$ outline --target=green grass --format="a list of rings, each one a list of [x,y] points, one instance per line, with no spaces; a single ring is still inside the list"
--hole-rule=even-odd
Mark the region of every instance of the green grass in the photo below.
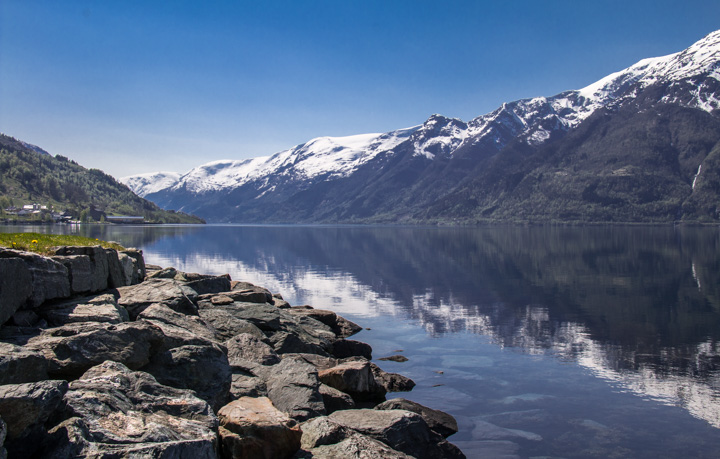
[[[118,250],[124,250],[126,249],[117,243],[73,235],[60,235],[33,233],[0,233],[0,246],[20,250],[32,252],[44,255],[55,255],[54,248],[60,246],[91,246],[100,245],[105,248],[110,248]]]

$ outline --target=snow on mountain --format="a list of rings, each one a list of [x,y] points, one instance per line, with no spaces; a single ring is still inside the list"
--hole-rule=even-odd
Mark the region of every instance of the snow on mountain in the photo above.
[[[131,176],[123,177],[119,179],[120,182],[126,185],[136,194],[142,198],[148,194],[156,192],[169,187],[176,183],[181,176],[181,174],[176,172],[156,172],[154,173],[148,173]]]

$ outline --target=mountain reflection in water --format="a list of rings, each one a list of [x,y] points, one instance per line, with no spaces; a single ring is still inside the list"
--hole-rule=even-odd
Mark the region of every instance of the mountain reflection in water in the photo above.
[[[419,322],[430,335],[441,336],[461,331],[485,335],[499,346],[517,349],[529,354],[549,354],[579,364],[637,394],[665,403],[684,406],[691,414],[720,429],[720,233],[717,228],[655,227],[508,227],[452,228],[259,226],[143,227],[93,226],[80,229],[89,236],[118,241],[127,246],[142,246],[148,262],[189,271],[232,274],[233,278],[256,282],[284,295],[292,304],[311,304],[358,316],[392,315]]]

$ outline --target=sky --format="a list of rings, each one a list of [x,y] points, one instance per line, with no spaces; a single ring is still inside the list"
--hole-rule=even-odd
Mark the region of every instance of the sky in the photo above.
[[[0,5],[0,132],[118,177],[156,171],[184,172],[209,161],[267,156],[321,136],[339,136],[388,131],[418,125],[436,113],[466,121],[494,110],[504,102],[578,89],[642,59],[678,52],[720,27],[720,1],[614,0],[545,0],[523,1],[416,0],[158,1],[1,0]]]

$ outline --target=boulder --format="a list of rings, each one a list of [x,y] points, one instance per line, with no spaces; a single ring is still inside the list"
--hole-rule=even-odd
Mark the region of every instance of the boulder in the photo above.
[[[244,303],[235,302],[232,306],[223,307],[231,310],[234,317],[238,319],[243,319],[248,321],[264,332],[273,332],[281,330],[281,320],[280,311],[270,304]]]
[[[232,382],[230,390],[230,399],[235,400],[244,397],[254,397],[267,396],[267,387],[263,378],[257,376],[250,370],[233,367]]]
[[[146,267],[142,251],[134,248],[128,248],[128,249],[121,251],[120,254],[124,255],[133,260],[130,276],[130,283],[127,285],[134,285],[144,281],[146,274]]]
[[[386,392],[385,388],[376,382],[369,362],[364,360],[352,361],[342,363],[336,366],[319,372],[319,379],[323,383],[342,392],[349,394],[356,401],[383,401]]]
[[[453,416],[447,413],[427,407],[415,402],[401,398],[397,398],[386,401],[378,405],[373,409],[380,410],[389,410],[398,409],[410,411],[419,414],[425,421],[431,429],[446,438],[458,432],[458,427],[457,422]]]
[[[185,345],[167,350],[154,356],[149,365],[142,369],[154,376],[160,383],[177,388],[193,390],[198,396],[209,403],[216,410],[223,406],[228,400],[232,381],[232,374],[225,351],[218,344],[206,344],[204,345]]]
[[[137,284],[138,275],[138,271],[135,259],[122,252],[118,252],[117,256],[123,277],[123,281],[125,286]],[[132,282],[134,278],[137,282]]]
[[[231,280],[229,274],[219,276],[203,275],[197,279],[186,282],[186,285],[196,291],[199,295],[208,294],[215,294],[229,291],[231,288],[230,284]]]
[[[124,270],[120,262],[118,252],[114,249],[107,248],[109,249],[104,249],[106,253],[108,261],[108,288],[117,288],[129,285],[129,282],[127,282]]]
[[[88,255],[68,255],[66,256],[53,256],[52,259],[61,263],[67,268],[68,272],[71,291],[74,294],[86,293],[91,291],[93,286],[92,282],[93,278],[93,265]]]
[[[337,337],[346,338],[355,334],[362,330],[362,327],[344,318],[329,310],[317,309],[309,309],[303,306],[288,309],[288,312],[294,314],[307,316],[319,321],[330,327],[330,328]]]
[[[65,420],[50,431],[53,441],[47,446],[45,453],[47,457],[140,457],[215,458],[217,446],[216,432],[218,421],[209,405],[189,391],[160,385],[151,375],[144,372],[135,372],[118,363],[109,361],[88,370],[80,379],[71,383],[65,397]]]
[[[160,328],[165,336],[165,341],[163,347],[164,350],[184,345],[205,345],[210,344],[215,341],[216,336],[213,328],[207,325],[200,317],[196,316],[183,314],[175,311],[163,304],[156,303],[150,305],[139,314],[137,318],[150,323]]]
[[[7,459],[7,452],[5,448],[3,446],[6,438],[7,432],[7,427],[3,420],[2,421],[2,417],[0,417],[0,459]]]
[[[340,359],[359,356],[359,357],[363,357],[369,360],[372,359],[372,347],[365,343],[353,340],[340,339],[332,342],[332,355]]]
[[[55,255],[64,256],[86,256],[90,259],[91,268],[88,274],[88,278],[82,281],[90,284],[89,291],[94,292],[102,291],[108,288],[109,268],[109,262],[107,252],[99,245],[95,246],[68,246],[60,247],[56,250]]]
[[[220,425],[219,431],[223,447],[223,458],[291,458],[299,448],[302,434],[298,424],[284,413],[277,409],[267,397],[252,398],[248,397],[243,397],[221,408],[218,414]]]
[[[13,384],[17,384],[40,381],[48,378],[47,370],[48,368],[48,362],[41,353],[19,346],[8,343],[4,343],[0,342],[0,385]]]
[[[60,298],[66,298],[71,295],[68,271],[64,265],[47,257],[44,257],[33,253],[8,249],[0,248],[0,259],[19,259],[23,261],[31,274],[32,292],[28,300],[30,307],[36,307],[48,300]],[[21,269],[16,272],[21,276],[26,278]],[[20,290],[21,294],[25,291],[25,287],[17,286]],[[15,270],[18,268],[10,268]],[[13,294],[10,296],[17,296]]]
[[[195,291],[179,282],[172,279],[158,279],[154,278],[137,285],[122,287],[117,289],[119,296],[118,305],[125,307],[133,319],[145,309],[152,304],[157,303],[163,304],[175,311],[183,314],[198,315],[197,307],[193,302],[197,295]]]
[[[154,279],[158,278],[165,279],[174,279],[178,276],[179,272],[173,267],[162,268],[158,266],[152,265],[145,265],[150,272],[146,275],[148,279]]]
[[[421,416],[413,412],[402,410],[380,410],[359,409],[351,410],[337,411],[328,416],[331,421],[380,441],[394,449],[419,459],[452,458],[464,458],[463,453],[456,447],[448,442],[441,436],[429,428]]]
[[[227,354],[230,365],[242,365],[242,361],[249,361],[265,365],[274,365],[280,362],[278,354],[268,345],[252,334],[242,333],[228,340],[223,343],[227,349]]]
[[[276,407],[282,411],[289,414],[292,418],[301,421],[326,413],[322,397],[319,391],[320,383],[316,369],[310,364],[300,358],[286,358],[276,365],[269,367],[258,367],[259,374],[266,382],[268,396]]]
[[[271,292],[267,289],[247,282],[233,281],[231,284],[231,290],[245,295],[243,301],[247,302],[266,303],[274,304],[274,298]]]
[[[311,354],[316,354],[324,356],[329,355],[321,345],[309,341],[316,341],[312,338],[305,340],[303,339],[295,333],[281,332],[276,332],[270,335],[268,340],[278,354],[294,353]]]
[[[210,304],[204,302],[200,302],[199,317],[214,329],[216,337],[219,341],[225,341],[243,333],[247,333],[262,339],[266,337],[259,328],[247,320],[236,317],[234,313],[235,309],[231,307],[216,307]]]
[[[373,363],[370,363],[371,369],[377,383],[384,387],[387,392],[407,392],[412,390],[416,384],[412,379],[399,374],[386,372]]]
[[[19,258],[0,258],[0,326],[6,322],[24,305],[33,292],[32,276],[30,270],[24,261]]]
[[[113,324],[129,321],[129,314],[125,308],[118,306],[114,296],[110,294],[103,294],[103,295],[81,298],[61,303],[43,305],[37,309],[38,314],[51,326],[60,326],[71,323],[82,322],[101,322]]]
[[[322,397],[327,414],[340,410],[353,409],[357,406],[351,396],[325,384],[321,383],[319,390],[320,394]]]
[[[91,322],[68,324],[61,327],[44,330],[38,335],[28,340],[27,347],[42,353],[49,363],[48,371],[51,376],[67,379],[74,379],[92,367],[108,360],[119,362],[133,369],[137,369],[147,364],[151,356],[161,347],[164,337],[161,330],[149,323],[142,321],[117,324],[110,324]]]

